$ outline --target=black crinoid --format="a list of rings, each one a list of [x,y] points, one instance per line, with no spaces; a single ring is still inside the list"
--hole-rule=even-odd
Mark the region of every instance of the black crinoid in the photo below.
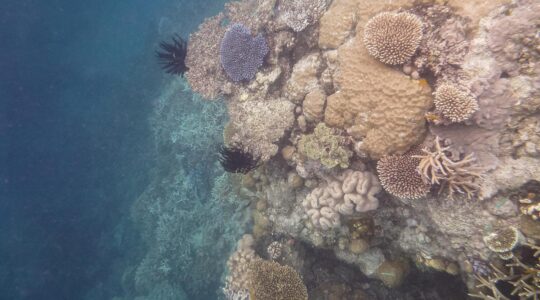
[[[221,164],[225,171],[232,173],[241,173],[245,174],[259,166],[259,160],[254,158],[252,154],[243,150],[239,147],[235,146],[230,147],[222,145],[219,150],[219,160]]]
[[[163,69],[168,73],[182,76],[188,69],[185,63],[186,56],[187,52],[187,42],[182,38],[178,34],[172,37],[172,42],[170,43],[164,41],[160,43],[160,48],[164,51],[156,51],[156,56]]]

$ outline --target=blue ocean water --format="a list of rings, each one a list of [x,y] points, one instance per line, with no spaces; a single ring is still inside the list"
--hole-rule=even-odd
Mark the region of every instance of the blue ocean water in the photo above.
[[[159,68],[154,56],[158,43],[176,33],[186,37],[207,17],[214,15],[223,8],[223,1],[134,0],[130,1],[32,0],[4,0],[0,14],[0,203],[0,299],[183,299],[215,299],[226,255],[240,232],[239,225],[243,219],[234,204],[213,202],[227,193],[224,174],[216,165],[215,148],[221,138],[221,128],[226,120],[224,110],[219,103],[204,102],[192,95],[180,78],[166,75]],[[228,214],[228,224],[211,224],[207,221]],[[200,128],[198,121],[204,121],[208,128]],[[183,247],[174,246],[178,239],[182,241]]]

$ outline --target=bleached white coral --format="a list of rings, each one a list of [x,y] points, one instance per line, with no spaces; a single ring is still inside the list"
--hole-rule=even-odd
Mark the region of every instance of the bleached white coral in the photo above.
[[[330,1],[326,0],[288,0],[286,1],[282,1],[278,8],[279,12],[279,16],[278,19],[296,32],[300,32],[308,26],[317,22],[324,12]]]
[[[360,212],[364,212],[377,209],[378,205],[378,199],[374,196],[382,189],[375,175],[368,171],[360,171],[346,170],[337,178],[322,186],[315,188],[304,200],[302,204],[313,225],[323,230],[328,230],[332,228],[338,228],[341,224],[341,215],[345,215],[349,216]]]
[[[229,271],[228,275],[225,280],[225,287],[223,290],[224,294],[231,299],[245,299],[240,296],[247,294],[249,279],[248,275],[250,263],[260,258],[258,257],[253,248],[254,240],[252,235],[246,234],[238,242],[236,251],[230,256],[227,262],[227,266]]]
[[[246,151],[265,162],[277,153],[278,147],[276,144],[283,136],[285,132],[293,126],[294,122],[294,105],[290,102],[286,100],[273,100],[269,101],[248,101],[236,104],[230,110],[231,123],[234,131],[231,142],[239,145]]]

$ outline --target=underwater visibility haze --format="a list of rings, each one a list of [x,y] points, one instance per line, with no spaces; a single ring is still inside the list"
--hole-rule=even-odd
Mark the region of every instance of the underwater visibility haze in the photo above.
[[[70,1],[4,0],[0,20],[0,299],[165,300],[385,300],[540,299],[540,0],[447,1],[423,0],[240,0]]]

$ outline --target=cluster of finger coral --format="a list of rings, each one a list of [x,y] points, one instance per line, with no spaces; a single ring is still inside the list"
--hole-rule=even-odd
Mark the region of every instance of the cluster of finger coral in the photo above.
[[[445,117],[454,122],[461,122],[470,118],[474,112],[478,111],[478,105],[475,98],[471,96],[469,92],[461,89],[454,85],[448,84],[440,85],[435,92],[434,103],[437,111],[438,111]]]
[[[253,78],[258,69],[262,64],[264,58],[268,51],[268,47],[265,38],[260,34],[255,37],[252,36],[250,30],[242,24],[237,23],[230,26],[225,33],[221,42],[220,51],[221,64],[227,75],[234,81],[249,80]]]
[[[262,101],[251,101],[239,103],[230,107],[229,113],[231,118],[230,124],[233,132],[230,143],[239,145],[247,152],[253,154],[253,156],[264,161],[268,160],[277,153],[278,149],[277,142],[282,138],[286,131],[292,127],[294,122],[293,105],[290,101],[278,99],[280,100]]]
[[[314,189],[310,193],[304,200],[302,204],[314,227],[324,230],[341,227],[341,216],[350,216],[359,213],[377,209],[379,201],[375,196],[380,190],[380,185],[375,175],[368,171],[360,171],[346,170],[335,180]]]
[[[416,16],[407,12],[402,13],[384,12],[372,17],[364,28],[364,42],[369,53],[384,63],[394,65],[406,63],[412,57],[419,45],[422,37],[422,21]]]

